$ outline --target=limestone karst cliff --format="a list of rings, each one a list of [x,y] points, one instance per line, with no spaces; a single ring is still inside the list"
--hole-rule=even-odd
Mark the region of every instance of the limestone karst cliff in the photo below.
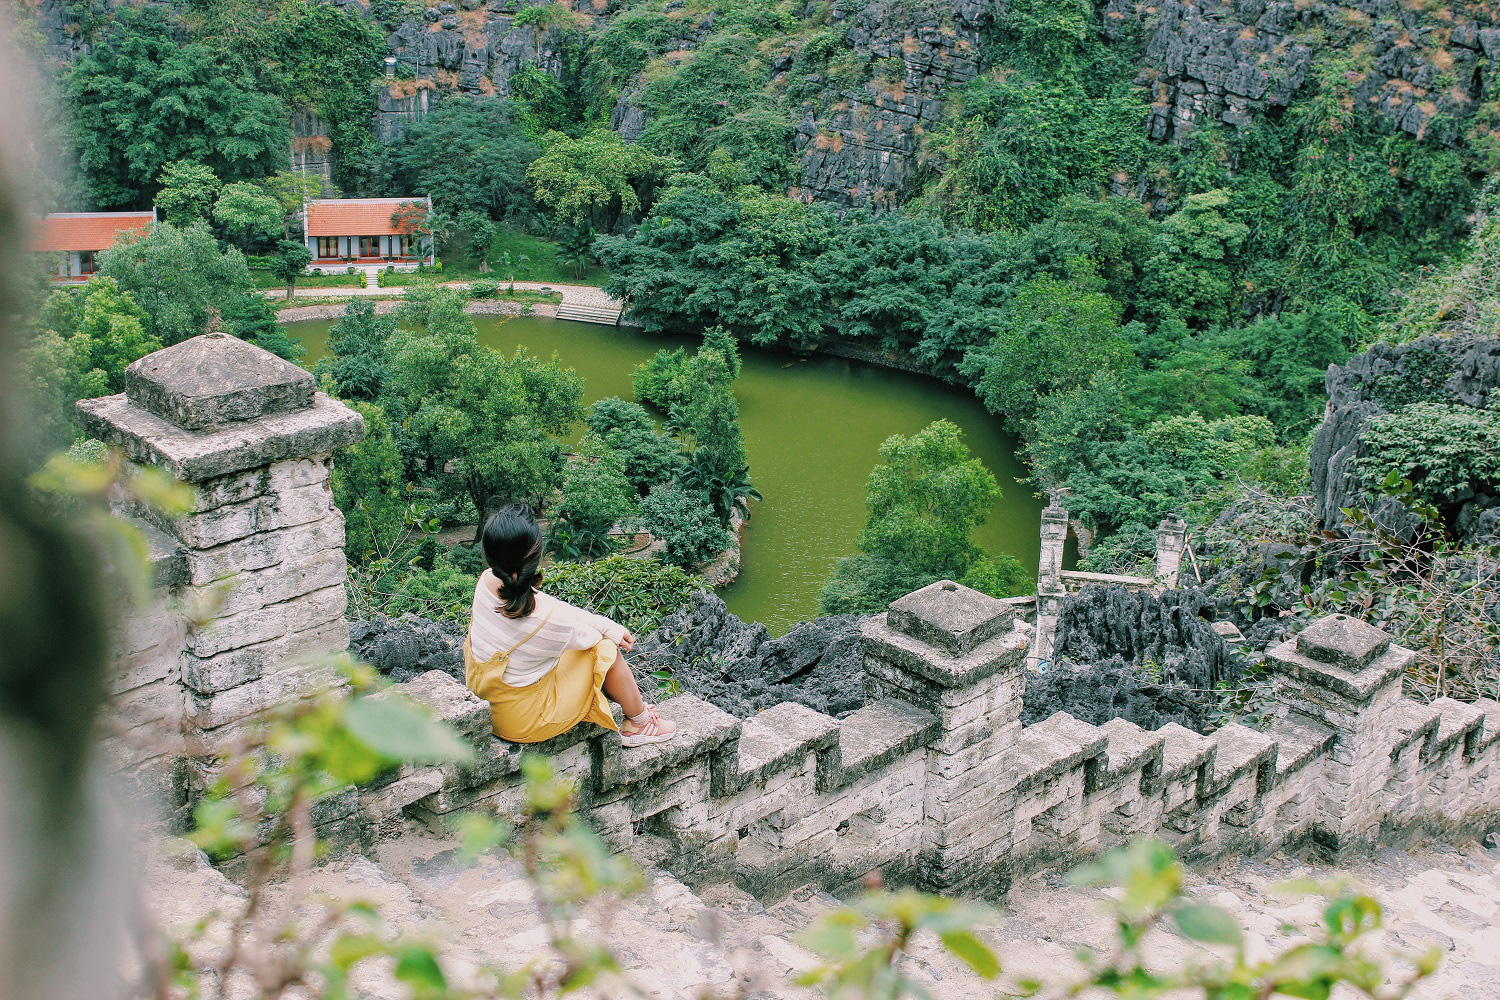
[[[1368,108],[1409,135],[1451,143],[1488,125],[1482,106],[1490,99],[1500,31],[1492,10],[1474,3],[1434,6],[1396,0],[1170,0],[1157,4],[1111,0],[1095,8],[1103,43],[1139,87],[1143,131],[1159,143],[1176,143],[1207,123],[1244,129],[1263,115],[1276,115],[1326,73],[1339,78],[1353,106]],[[961,107],[964,85],[988,72],[1005,73],[1014,21],[1004,0],[926,0],[914,3],[846,0],[809,4],[745,44],[743,73],[786,143],[791,194],[840,206],[893,207],[912,194],[922,170],[944,168],[929,140]],[[697,52],[736,31],[719,8],[675,1],[625,4],[574,0],[565,15],[521,17],[531,5],[512,0],[462,0],[400,10],[357,0],[340,0],[349,16],[378,20],[400,79],[378,86],[373,131],[387,142],[446,93],[509,96],[513,77],[530,67],[571,84],[609,59],[590,50],[591,41],[627,15],[650,23],[623,43],[640,51],[596,75],[594,101],[626,138],[636,138],[653,123],[647,85],[692,70]],[[36,18],[50,56],[66,62],[87,51],[91,19],[65,0],[35,0]],[[1116,177],[1118,189],[1147,193],[1143,177]],[[316,128],[298,133],[304,147],[316,146]]]

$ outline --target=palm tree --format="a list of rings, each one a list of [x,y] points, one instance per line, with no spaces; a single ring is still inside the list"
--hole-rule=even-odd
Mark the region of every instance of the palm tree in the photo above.
[[[582,222],[564,234],[559,243],[558,256],[560,261],[571,266],[575,277],[582,278],[593,259],[591,250],[595,235],[593,228],[586,222]]]
[[[509,251],[503,251],[500,256],[498,263],[501,271],[506,275],[509,282],[509,294],[514,294],[514,286],[516,278],[516,272],[521,264],[527,263],[531,259],[525,254],[513,254]]]

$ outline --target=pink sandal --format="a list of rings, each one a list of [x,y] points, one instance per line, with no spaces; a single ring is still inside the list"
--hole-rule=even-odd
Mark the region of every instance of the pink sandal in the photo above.
[[[661,718],[655,706],[647,705],[645,723],[637,724],[628,718],[624,722],[620,730],[622,746],[627,748],[666,742],[675,737],[677,728],[675,723]]]

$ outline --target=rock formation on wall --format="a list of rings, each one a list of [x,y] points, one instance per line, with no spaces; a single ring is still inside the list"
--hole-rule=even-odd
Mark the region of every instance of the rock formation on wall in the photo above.
[[[1238,679],[1244,667],[1208,623],[1215,613],[1213,599],[1198,589],[1171,590],[1159,595],[1117,587],[1088,587],[1064,600],[1059,618],[1052,666],[1045,672],[1028,676],[1023,721],[1033,724],[1061,710],[1094,725],[1119,717],[1149,729],[1173,722],[1200,731],[1218,704],[1213,688],[1222,681]]]
[[[1362,493],[1354,462],[1364,455],[1362,436],[1372,418],[1417,402],[1434,401],[1480,408],[1492,407],[1500,397],[1500,339],[1452,339],[1432,337],[1398,345],[1378,344],[1340,366],[1330,367],[1327,378],[1328,405],[1310,449],[1312,487],[1318,515],[1324,528],[1332,529],[1343,523],[1342,507],[1365,506],[1386,526],[1396,531],[1410,526],[1414,515],[1392,499],[1370,499]],[[1460,505],[1450,518],[1461,538],[1500,534],[1500,490],[1454,498]]]

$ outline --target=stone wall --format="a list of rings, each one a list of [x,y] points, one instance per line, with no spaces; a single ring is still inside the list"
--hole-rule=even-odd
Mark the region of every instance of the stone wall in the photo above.
[[[1151,732],[1119,719],[1094,727],[1061,712],[1032,727],[1020,725],[1023,666],[1031,633],[1009,605],[945,581],[901,599],[864,626],[866,706],[841,720],[789,703],[740,720],[690,695],[670,700],[662,709],[682,726],[677,741],[624,752],[613,735],[586,729],[534,748],[579,782],[585,813],[614,847],[625,851],[645,835],[668,840],[667,866],[698,880],[733,878],[755,891],[771,893],[811,881],[843,886],[873,869],[941,891],[1002,893],[1015,873],[1063,854],[1090,852],[1145,834],[1163,837],[1187,855],[1208,856],[1312,839],[1336,854],[1385,841],[1394,830],[1475,827],[1500,814],[1500,702],[1418,704],[1401,697],[1401,675],[1412,654],[1369,625],[1339,616],[1321,620],[1269,654],[1278,689],[1275,720],[1267,732],[1231,724],[1206,737],[1174,724]],[[410,769],[360,796],[372,824],[399,811],[437,827],[464,809],[514,813],[522,792],[518,772],[521,748],[488,735],[486,706],[448,675],[435,672],[398,686],[465,732],[478,761],[466,767]]]
[[[523,752],[542,753],[577,783],[583,812],[616,850],[667,844],[657,859],[687,878],[733,879],[762,894],[812,882],[838,886],[878,869],[888,878],[949,892],[1000,893],[1016,872],[1062,854],[1092,851],[1143,833],[1164,837],[1188,855],[1241,851],[1310,838],[1336,853],[1377,842],[1389,828],[1473,826],[1500,811],[1500,702],[1419,704],[1401,697],[1402,675],[1413,654],[1370,625],[1340,615],[1323,619],[1268,653],[1277,706],[1265,732],[1231,724],[1205,736],[1171,723],[1151,732],[1120,718],[1093,726],[1064,713],[1023,726],[1023,679],[1035,629],[1019,617],[1021,607],[943,580],[900,599],[859,626],[864,704],[841,719],[788,702],[741,719],[689,694],[662,705],[681,730],[673,742],[625,751],[615,735],[589,725],[533,748],[503,742],[491,735],[488,706],[438,669],[391,687],[451,724],[474,751],[463,764],[403,768],[362,789],[338,789],[313,805],[312,824],[335,845],[368,844],[378,830],[414,821],[441,827],[466,809],[515,814],[524,791],[518,768]],[[209,754],[272,705],[339,689],[339,678],[300,654],[345,649],[343,522],[329,495],[330,454],[363,433],[358,415],[314,390],[309,374],[252,345],[215,333],[151,354],[129,368],[125,394],[79,403],[89,432],[193,485],[192,513],[173,521],[145,512],[162,587],[160,601],[121,629],[117,719],[157,736],[152,763],[177,811],[214,773]]]

